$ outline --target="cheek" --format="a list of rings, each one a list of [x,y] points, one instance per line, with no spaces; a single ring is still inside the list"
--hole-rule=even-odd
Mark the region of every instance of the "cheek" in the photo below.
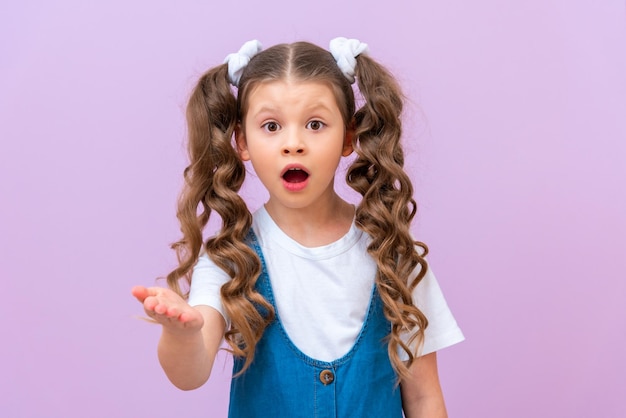
[[[259,144],[251,143],[248,147],[248,153],[249,159],[258,176],[262,176],[271,166],[271,162],[274,161],[271,156],[271,151],[265,146],[259,146]]]
[[[253,141],[248,141],[247,146],[248,153],[249,157],[253,160],[262,161],[267,158],[270,154],[269,148],[267,144],[264,145],[259,143],[258,141],[252,140]]]

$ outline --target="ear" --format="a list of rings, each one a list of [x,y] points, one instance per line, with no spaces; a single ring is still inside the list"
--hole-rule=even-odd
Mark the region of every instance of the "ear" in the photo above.
[[[354,150],[353,143],[354,136],[355,132],[355,124],[353,120],[346,130],[344,138],[344,143],[342,152],[342,156],[345,157],[349,156]]]
[[[244,161],[249,161],[250,159],[249,153],[246,140],[244,130],[239,123],[235,129],[235,139],[237,151],[240,157]]]

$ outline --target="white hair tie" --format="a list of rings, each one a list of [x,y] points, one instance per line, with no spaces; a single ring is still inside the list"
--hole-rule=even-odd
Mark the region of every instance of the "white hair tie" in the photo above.
[[[228,73],[230,82],[233,86],[237,87],[244,69],[252,58],[262,50],[262,44],[257,40],[252,40],[245,43],[244,44],[237,53],[231,53],[225,58],[224,63],[228,63]]]
[[[355,80],[356,57],[362,54],[366,54],[369,52],[369,48],[367,44],[363,43],[356,39],[348,39],[344,37],[338,37],[330,41],[330,51],[342,72],[352,85]]]

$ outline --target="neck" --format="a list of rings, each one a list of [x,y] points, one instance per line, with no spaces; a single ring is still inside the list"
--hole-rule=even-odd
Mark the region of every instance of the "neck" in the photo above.
[[[280,229],[297,242],[306,247],[314,247],[326,245],[338,240],[348,232],[352,224],[354,216],[354,207],[335,194],[328,202],[304,208],[295,209],[272,205],[271,201],[265,205],[266,210]]]

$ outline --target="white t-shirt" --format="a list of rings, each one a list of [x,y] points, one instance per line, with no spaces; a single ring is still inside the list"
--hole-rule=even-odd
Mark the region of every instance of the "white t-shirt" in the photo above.
[[[345,355],[352,347],[360,332],[367,313],[377,270],[375,261],[370,257],[366,250],[371,238],[353,224],[348,232],[338,240],[325,246],[311,248],[302,246],[284,233],[262,206],[253,216],[253,228],[262,251],[270,279],[278,316],[290,339],[307,356],[323,361],[332,361]],[[435,277],[430,268],[413,293],[414,302],[425,315],[429,321],[421,354],[427,354],[462,341],[464,337],[449,309]],[[193,271],[189,300],[190,306],[207,305],[219,311],[228,322],[220,297],[220,287],[231,278],[204,254],[199,259]],[[400,357],[406,360],[406,352],[399,350]],[[412,277],[417,276],[417,268]]]

